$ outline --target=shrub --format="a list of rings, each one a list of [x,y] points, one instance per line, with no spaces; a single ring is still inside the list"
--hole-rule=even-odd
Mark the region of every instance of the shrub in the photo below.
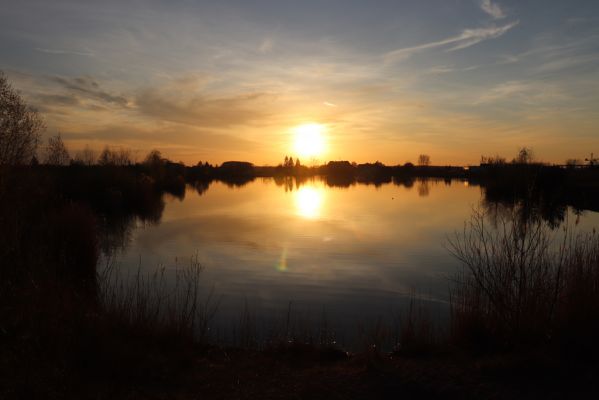
[[[452,291],[451,308],[452,335],[456,343],[477,351],[522,348],[535,348],[542,344],[558,344],[576,338],[589,337],[577,347],[592,345],[590,338],[599,333],[599,325],[596,321],[599,314],[599,240],[595,233],[587,235],[574,234],[564,227],[563,237],[558,241],[547,224],[540,219],[523,219],[518,211],[514,209],[497,217],[495,226],[489,222],[488,213],[476,210],[462,233],[457,233],[449,243],[450,250],[465,266]]]

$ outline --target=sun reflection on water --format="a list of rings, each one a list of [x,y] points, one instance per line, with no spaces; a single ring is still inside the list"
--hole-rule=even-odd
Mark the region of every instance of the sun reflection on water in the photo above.
[[[295,194],[295,200],[297,212],[298,215],[307,219],[316,219],[321,216],[323,200],[324,200],[324,190],[315,187],[303,186]]]

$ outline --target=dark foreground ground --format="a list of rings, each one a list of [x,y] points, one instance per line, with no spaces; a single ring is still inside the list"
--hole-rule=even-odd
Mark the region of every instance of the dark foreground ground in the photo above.
[[[102,354],[97,354],[91,365],[82,359],[79,370],[62,371],[56,365],[41,373],[34,367],[29,371],[5,370],[0,379],[0,399],[24,398],[125,399],[371,399],[416,398],[528,399],[593,398],[599,393],[599,377],[595,366],[552,361],[538,354],[527,356],[498,356],[478,357],[447,355],[409,357],[398,355],[381,355],[373,352],[353,355],[331,350],[317,350],[308,346],[295,346],[260,352],[220,348],[203,349],[173,348],[149,349],[140,342],[127,344],[120,352],[110,351],[104,360]]]
[[[597,393],[596,373],[581,376],[575,371],[549,370],[526,360],[490,359],[477,361],[438,359],[423,360],[370,356],[356,356],[348,359],[324,364],[300,358],[259,354],[238,354],[221,351],[195,360],[194,367],[175,381],[167,379],[160,384],[133,389],[129,388],[120,393],[127,397],[169,398],[176,397],[188,398],[243,399],[331,399],[414,398],[559,398],[585,397]]]

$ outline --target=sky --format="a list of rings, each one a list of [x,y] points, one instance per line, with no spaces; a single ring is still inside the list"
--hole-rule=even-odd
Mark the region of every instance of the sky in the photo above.
[[[218,1],[148,0],[122,1],[0,0],[0,68],[28,102],[42,113],[47,127],[43,138],[60,133],[73,153],[87,146],[100,150],[105,146],[130,148],[141,160],[150,149],[157,149],[170,159],[191,165],[201,161],[247,160],[259,164],[277,165],[287,155],[296,156],[293,145],[298,126],[309,123],[324,126],[325,151],[306,163],[345,159],[360,162],[380,161],[391,165],[415,162],[421,153],[430,155],[432,164],[477,165],[482,155],[513,158],[522,146],[531,147],[538,160],[558,163],[599,153],[599,1],[568,0],[519,1],[509,0],[319,0],[222,0]]]

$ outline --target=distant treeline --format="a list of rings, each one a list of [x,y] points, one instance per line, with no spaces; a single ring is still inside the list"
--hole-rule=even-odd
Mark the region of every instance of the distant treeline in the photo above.
[[[534,161],[532,150],[523,147],[511,161],[499,156],[481,158],[480,165],[467,167],[457,166],[430,166],[430,156],[420,155],[418,165],[408,163],[391,166],[379,162],[358,164],[350,161],[330,161],[324,165],[314,166],[302,165],[299,160],[287,157],[278,166],[258,166],[246,161],[228,161],[218,165],[200,161],[194,166],[187,166],[180,162],[174,162],[162,156],[159,151],[153,150],[140,162],[132,160],[132,151],[106,147],[98,155],[88,147],[71,156],[59,135],[50,139],[42,158],[43,166],[34,157],[32,164],[36,170],[51,171],[60,184],[58,190],[72,200],[88,199],[97,211],[131,209],[131,203],[150,205],[148,192],[158,193],[167,192],[179,197],[184,197],[186,184],[192,184],[199,193],[205,192],[212,181],[219,180],[231,186],[241,186],[257,178],[271,177],[278,181],[292,177],[297,185],[308,179],[318,176],[330,187],[347,187],[357,184],[372,184],[376,186],[392,183],[411,187],[416,179],[464,180],[482,187],[487,201],[500,202],[507,205],[525,202],[535,205],[534,209],[548,220],[561,221],[566,205],[581,210],[599,210],[599,165],[592,155],[585,163],[571,160],[566,165],[551,165]],[[135,206],[137,216],[146,213],[141,207]],[[103,187],[107,193],[96,193]],[[156,210],[155,205],[146,208]],[[146,200],[139,201],[140,196]]]
[[[579,211],[586,210],[599,211],[599,169],[595,164],[584,168],[545,165],[531,162],[493,162],[470,168],[447,166],[412,165],[388,166],[379,162],[358,164],[347,161],[332,161],[320,166],[303,166],[297,162],[276,166],[255,166],[249,162],[231,161],[216,166],[205,162],[190,167],[164,158],[159,151],[153,150],[140,162],[132,162],[128,151],[106,149],[97,157],[77,158],[71,159],[59,136],[53,142],[57,154],[46,156],[43,164],[2,166],[0,170],[1,239],[0,256],[12,260],[11,272],[25,271],[42,260],[46,270],[54,257],[59,269],[71,269],[66,264],[88,265],[87,270],[91,279],[97,256],[91,249],[85,262],[80,259],[70,261],[63,259],[60,252],[53,255],[46,254],[35,262],[28,259],[30,245],[39,250],[54,248],[59,249],[62,245],[46,246],[53,241],[65,240],[70,236],[59,230],[74,225],[64,223],[71,217],[84,221],[88,234],[72,233],[73,240],[89,237],[89,249],[106,242],[97,238],[119,236],[106,230],[122,229],[122,237],[134,219],[150,222],[159,222],[164,208],[163,194],[168,193],[181,199],[185,196],[186,185],[191,185],[201,194],[209,188],[211,182],[218,180],[232,186],[241,186],[259,177],[271,177],[279,184],[291,183],[297,186],[317,175],[330,187],[347,187],[357,184],[392,184],[410,187],[417,181],[428,179],[443,180],[449,184],[454,179],[462,180],[481,187],[487,203],[519,208],[523,218],[540,217],[556,226],[564,219],[568,205]]]
[[[408,162],[402,165],[386,165],[380,162],[358,164],[350,161],[330,161],[323,165],[313,166],[302,165],[299,160],[286,156],[283,162],[276,166],[258,166],[246,161],[226,161],[219,165],[206,162],[198,162],[195,166],[190,166],[164,158],[158,150],[152,150],[141,162],[133,159],[130,149],[105,147],[99,154],[87,146],[72,156],[60,136],[57,135],[49,139],[48,144],[39,154],[42,164],[50,166],[95,167],[127,167],[158,180],[163,189],[176,193],[181,193],[185,183],[205,182],[215,180],[219,180],[232,185],[240,185],[259,177],[294,177],[300,179],[307,177],[322,176],[331,186],[349,186],[356,183],[381,184],[406,181],[417,178],[464,179],[485,185],[521,188],[529,185],[533,181],[535,186],[564,185],[575,188],[594,189],[599,164],[593,155],[584,161],[571,159],[562,165],[552,165],[534,161],[533,150],[523,147],[510,162],[500,156],[482,157],[479,166],[438,166],[430,165],[430,156],[422,154],[418,157],[418,165]],[[41,165],[36,153],[31,160],[31,165],[36,166]]]
[[[290,176],[299,178],[304,177],[323,176],[331,183],[341,186],[348,186],[355,183],[391,183],[393,178],[422,177],[447,178],[451,179],[460,178],[466,178],[465,169],[457,167],[416,166],[412,165],[396,166],[387,166],[379,162],[373,163],[358,164],[347,161],[331,161],[324,165],[310,167],[301,165],[287,166],[280,165],[276,166],[255,166],[251,163],[239,161],[229,161],[217,166],[213,166],[209,164],[199,164],[193,167],[187,167],[188,177],[191,181],[205,179],[217,179],[227,181],[242,181],[260,177],[277,177]]]

